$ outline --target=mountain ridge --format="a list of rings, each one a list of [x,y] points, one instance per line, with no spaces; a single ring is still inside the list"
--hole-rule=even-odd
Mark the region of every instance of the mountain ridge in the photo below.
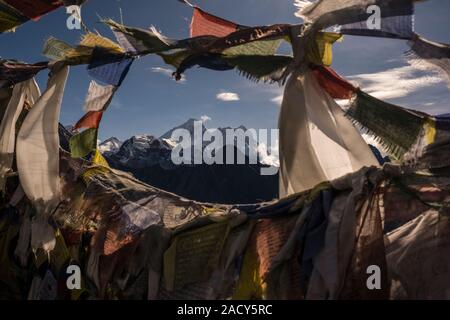
[[[182,124],[169,130],[158,138],[153,135],[147,134],[135,135],[122,142],[114,137],[107,139],[99,144],[99,149],[108,161],[111,167],[132,173],[135,177],[154,186],[198,201],[234,204],[243,203],[253,203],[270,200],[278,197],[278,175],[264,176],[260,174],[261,169],[268,166],[260,162],[253,164],[249,164],[248,151],[248,143],[245,151],[239,150],[234,144],[235,163],[239,152],[244,153],[245,164],[188,164],[175,165],[171,159],[172,150],[176,147],[177,142],[171,139],[173,132],[177,129],[186,129],[193,135],[195,119],[191,118]],[[231,150],[224,146],[222,151],[225,160],[227,152]],[[223,133],[232,127],[216,129]],[[202,142],[203,149],[211,142]],[[202,134],[207,130],[202,122]],[[245,126],[240,126],[239,129],[246,130]]]

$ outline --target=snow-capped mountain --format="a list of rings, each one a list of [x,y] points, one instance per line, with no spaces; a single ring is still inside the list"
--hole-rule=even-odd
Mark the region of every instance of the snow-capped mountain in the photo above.
[[[169,145],[172,149],[176,147],[179,142],[173,139],[173,134],[176,130],[181,129],[187,130],[192,138],[194,135],[196,121],[198,126],[200,123],[202,135],[207,130],[203,123],[203,122],[200,121],[192,118],[180,125],[175,127],[168,131],[159,138],[159,139]],[[204,145],[203,144],[202,149],[206,146]],[[193,140],[192,143],[193,145]]]
[[[172,139],[172,133],[177,129],[185,129],[194,137],[194,131],[195,119],[190,119],[184,123],[170,130],[158,138],[151,135],[140,135],[134,136],[120,144],[118,139],[112,138],[100,143],[100,150],[104,155],[111,167],[130,172],[137,178],[156,187],[199,201],[225,203],[252,203],[267,200],[272,200],[278,196],[278,175],[264,176],[260,174],[260,169],[269,165],[277,164],[277,159],[267,158],[261,158],[259,164],[250,164],[246,160],[246,164],[226,165],[215,164],[211,165],[204,164],[192,165],[175,165],[171,159],[172,150],[176,147],[179,142]],[[267,150],[265,145],[259,145],[255,142],[255,147],[258,152]],[[240,151],[247,156],[247,151],[238,150],[234,145],[235,156]],[[218,128],[225,140],[225,133],[227,128]],[[203,135],[207,129],[202,122],[201,128]],[[204,142],[200,148],[204,149],[210,142]],[[245,127],[241,126],[240,129],[246,131]],[[224,149],[224,155],[229,151]],[[194,141],[192,141],[192,148],[194,148]],[[249,146],[249,140],[245,144]]]
[[[188,130],[192,137],[194,134],[195,122],[201,122],[200,120],[191,118],[184,123],[176,127],[175,127],[168,131],[159,138],[162,139],[168,139],[170,140],[172,136],[174,131],[178,129],[183,129]],[[203,134],[206,130],[205,125],[204,127],[203,121],[201,125],[202,131]]]
[[[104,155],[113,156],[116,160],[123,164],[127,164],[130,166],[143,167],[151,165],[159,164],[164,167],[169,168],[173,167],[173,163],[171,163],[170,156],[171,151],[177,146],[179,142],[173,139],[173,133],[178,129],[184,129],[188,131],[191,137],[194,137],[195,125],[200,126],[203,135],[207,129],[203,123],[195,119],[190,119],[179,126],[173,128],[158,138],[151,135],[138,135],[134,136],[122,143],[121,141],[114,137],[107,139],[99,144],[99,149]],[[278,146],[273,146],[268,150],[267,146],[263,144],[258,144],[257,140],[250,137],[245,142],[245,149],[242,148],[238,150],[248,156],[251,148],[256,150],[259,162],[263,165],[279,167],[279,161],[277,151]],[[233,143],[226,142],[226,130],[237,130],[248,131],[244,125],[237,128],[226,127],[215,129],[221,133],[225,143],[234,144],[236,147],[237,138],[235,137]],[[211,142],[202,142],[201,149],[204,149]],[[198,147],[192,139],[191,143],[193,147]],[[194,151],[190,152],[193,156]]]
[[[109,157],[123,165],[136,168],[142,168],[155,165],[158,165],[169,168],[173,166],[170,158],[171,152],[173,147],[162,139],[159,139],[151,135],[136,135],[123,142],[115,152],[109,152]]]
[[[254,148],[259,156],[259,162],[264,165],[279,167],[278,148],[278,144],[274,146],[268,148],[268,146],[263,144],[258,144],[258,140],[251,137],[245,140],[245,149],[239,149],[239,151],[243,153],[247,156],[249,155],[250,148]],[[194,134],[194,130],[195,122],[200,120],[190,119],[181,125],[174,128],[170,130],[160,137],[163,141],[170,145],[173,149],[179,142],[175,140],[171,137],[176,129],[184,129],[188,131],[193,138]],[[247,129],[245,126],[242,125],[236,128],[227,127],[214,129],[220,132],[225,142],[236,146],[237,139],[235,136],[233,144],[228,142],[230,141],[225,141],[226,135],[227,130],[241,130],[246,133]],[[204,134],[207,129],[202,122],[201,129],[202,127],[202,134]],[[202,149],[204,149],[210,142],[203,142]]]
[[[116,137],[112,137],[100,143],[98,146],[99,151],[104,154],[107,153],[112,154],[118,152],[121,146],[122,146],[122,142],[118,139]]]

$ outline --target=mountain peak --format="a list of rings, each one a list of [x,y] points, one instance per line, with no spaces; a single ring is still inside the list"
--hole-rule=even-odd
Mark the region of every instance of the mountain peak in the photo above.
[[[122,143],[119,139],[115,137],[112,137],[105,140],[99,144],[98,148],[101,153],[114,153],[118,151],[122,145]]]
[[[168,131],[159,138],[162,139],[171,139],[173,132],[178,129],[184,129],[190,132],[193,137],[194,132],[195,124],[196,121],[202,122],[202,132],[203,134],[206,130],[206,129],[202,121],[197,119],[191,118],[182,124],[176,127],[175,127]]]

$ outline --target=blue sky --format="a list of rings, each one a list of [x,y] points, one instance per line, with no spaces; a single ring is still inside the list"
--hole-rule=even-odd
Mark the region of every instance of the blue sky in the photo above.
[[[282,89],[278,85],[256,84],[240,76],[235,71],[219,72],[202,69],[192,69],[187,72],[185,81],[178,83],[171,79],[167,68],[159,57],[147,56],[136,61],[102,121],[100,135],[101,140],[113,136],[124,139],[136,134],[150,133],[158,136],[190,118],[209,117],[208,128],[244,125],[249,128],[277,128],[279,105]],[[363,89],[381,98],[406,107],[417,109],[433,114],[450,113],[450,92],[440,74],[419,70],[408,65],[402,54],[408,49],[406,41],[400,40],[346,36],[343,42],[335,44],[333,68],[350,80],[359,83]],[[154,25],[166,35],[172,38],[186,38],[189,34],[189,26],[192,10],[175,0],[88,0],[82,11],[83,22],[92,30],[97,29],[102,35],[113,38],[111,32],[99,22],[98,15],[119,20],[121,7],[125,24],[145,28]],[[45,60],[41,53],[43,43],[51,35],[74,45],[80,39],[80,32],[68,30],[66,26],[67,16],[63,8],[43,17],[37,22],[30,22],[20,27],[16,33],[0,35],[0,57],[19,59],[30,63]],[[294,16],[295,8],[292,0],[192,0],[207,11],[244,25],[261,25],[277,23],[297,23],[302,22]],[[431,40],[450,43],[450,0],[430,0],[416,5],[415,31]],[[61,122],[66,125],[75,123],[83,114],[82,109],[90,79],[84,66],[71,68],[62,108]],[[47,74],[43,71],[37,78],[43,90]]]

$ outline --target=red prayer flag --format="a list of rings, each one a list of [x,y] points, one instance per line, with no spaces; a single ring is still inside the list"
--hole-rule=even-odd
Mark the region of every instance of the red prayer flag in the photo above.
[[[88,112],[78,121],[74,127],[74,130],[77,130],[81,128],[92,129],[97,129],[102,118],[103,112],[104,111],[92,111]]]
[[[313,66],[312,69],[314,75],[319,84],[332,98],[337,99],[350,99],[357,89],[353,85],[343,78],[332,69],[330,67],[322,66]]]
[[[224,37],[238,30],[238,25],[234,23],[212,15],[200,9],[201,8],[194,7],[194,11],[191,24],[191,37],[210,35],[220,37]]]
[[[45,14],[58,8],[63,5],[63,2],[59,0],[3,0],[8,4],[13,7],[27,17],[33,19],[37,19],[41,16]]]

